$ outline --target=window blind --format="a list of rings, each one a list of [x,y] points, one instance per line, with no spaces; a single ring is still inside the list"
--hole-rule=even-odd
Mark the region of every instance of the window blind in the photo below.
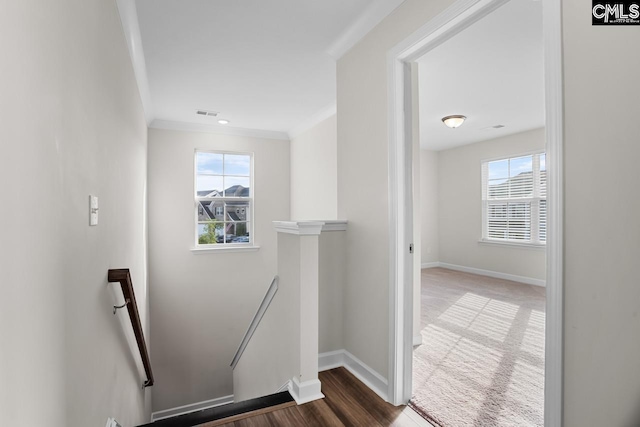
[[[482,191],[484,216],[483,238],[489,240],[501,240],[528,243],[544,243],[546,239],[546,157],[543,152],[529,155],[509,158],[486,162],[482,163]]]

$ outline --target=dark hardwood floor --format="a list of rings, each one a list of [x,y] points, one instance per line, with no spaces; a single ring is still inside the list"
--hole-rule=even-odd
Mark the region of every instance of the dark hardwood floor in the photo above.
[[[354,426],[379,427],[387,426],[404,427],[421,427],[430,425],[409,408],[404,406],[396,407],[383,400],[344,368],[339,368],[322,372],[319,376],[325,398],[302,405],[283,408],[270,412],[223,424],[224,427],[261,427],[265,426],[282,427],[297,427],[308,426],[313,427]],[[205,423],[199,427],[209,427],[214,424]]]

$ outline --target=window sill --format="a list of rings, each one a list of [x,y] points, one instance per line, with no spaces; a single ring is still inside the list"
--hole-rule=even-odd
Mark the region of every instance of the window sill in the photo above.
[[[525,243],[510,241],[503,241],[495,240],[481,239],[477,242],[482,245],[494,246],[511,247],[526,249],[535,250],[546,251],[546,244],[534,243]]]
[[[230,253],[237,252],[252,252],[260,250],[260,246],[253,245],[239,246],[224,245],[220,245],[220,247],[194,247],[190,249],[192,253],[197,254],[220,252]]]

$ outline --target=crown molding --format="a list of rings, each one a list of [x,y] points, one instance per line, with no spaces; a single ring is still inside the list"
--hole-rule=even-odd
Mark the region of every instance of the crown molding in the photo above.
[[[335,101],[287,132],[283,132],[229,127],[225,126],[207,125],[156,119],[152,102],[145,59],[135,1],[131,0],[116,0],[118,10],[142,104],[147,125],[152,128],[201,132],[282,140],[289,140],[296,137],[335,114],[337,110]],[[406,0],[374,0],[352,24],[337,38],[327,50],[328,54],[337,60],[341,57],[356,44],[379,23]]]
[[[239,128],[220,125],[212,125],[154,119],[148,127],[158,129],[184,131],[199,132],[226,135],[249,137],[257,138],[270,139],[289,141],[288,133],[276,131]]]
[[[321,122],[334,115],[337,113],[337,106],[335,101],[330,104],[319,111],[295,127],[291,129],[288,133],[289,138],[292,140]]]
[[[149,127],[154,118],[154,114],[147,74],[146,64],[143,49],[136,6],[134,0],[116,0],[118,10],[135,77],[144,112],[146,122]]]
[[[364,11],[332,44],[326,52],[336,60],[339,59],[354,46],[377,25],[394,11],[398,7],[406,0],[374,0]]]

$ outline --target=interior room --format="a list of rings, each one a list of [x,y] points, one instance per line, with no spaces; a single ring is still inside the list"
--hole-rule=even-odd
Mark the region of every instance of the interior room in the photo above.
[[[418,60],[418,85],[420,137],[419,184],[421,267],[420,331],[415,338],[413,373],[413,396],[410,405],[436,425],[542,426],[544,418],[544,374],[546,250],[546,190],[547,174],[545,148],[542,7],[540,2],[511,1],[431,50]]]

